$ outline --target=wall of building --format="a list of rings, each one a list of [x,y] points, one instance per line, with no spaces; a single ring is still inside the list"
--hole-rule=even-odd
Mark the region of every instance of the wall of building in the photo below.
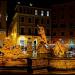
[[[32,7],[25,6],[17,5],[15,9],[16,11],[15,16],[14,14],[13,20],[10,26],[9,31],[10,34],[9,35],[13,33],[15,25],[17,28],[17,33],[16,31],[17,37],[18,40],[18,37],[23,36],[27,39],[30,38],[31,38],[31,39],[33,43],[33,39],[34,41],[36,37],[39,44],[39,39],[37,39],[41,37],[38,35],[38,27],[36,26],[40,25],[38,26],[43,26],[45,29],[45,34],[46,32],[47,36],[50,36],[50,9],[44,9],[40,8]],[[37,10],[37,14],[36,12]]]
[[[5,0],[0,0],[0,47],[4,46],[3,45],[3,40],[5,39],[6,35],[6,28],[7,24],[6,23],[7,11],[7,1]]]
[[[74,36],[75,38],[75,13],[74,15],[75,9],[75,1],[74,1],[72,2],[61,4],[52,5],[51,10],[52,8],[51,13],[51,31],[52,39],[56,40],[60,38],[62,38],[66,41],[72,39],[70,38],[74,38],[74,40],[75,40]]]
[[[6,14],[7,10],[7,1],[3,0],[1,0],[0,3],[0,28],[1,30],[5,30],[6,32],[6,20],[7,12]]]

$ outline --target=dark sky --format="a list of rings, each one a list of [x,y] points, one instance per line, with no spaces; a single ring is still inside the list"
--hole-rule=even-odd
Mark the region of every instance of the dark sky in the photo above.
[[[7,8],[8,18],[8,23],[9,25],[15,12],[14,9],[17,2],[20,1],[20,2],[26,4],[24,5],[28,6],[30,2],[32,3],[34,7],[38,7],[47,8],[51,8],[49,7],[53,4],[55,4],[60,3],[58,4],[71,1],[73,0],[8,0],[8,5],[7,3],[8,9]]]

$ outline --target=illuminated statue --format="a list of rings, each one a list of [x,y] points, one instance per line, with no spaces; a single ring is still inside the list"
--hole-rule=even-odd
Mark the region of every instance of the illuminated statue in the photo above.
[[[54,52],[54,55],[58,57],[64,57],[65,56],[65,52],[67,49],[63,43],[59,40],[55,43],[55,47],[53,48]]]
[[[39,40],[41,40],[37,47],[37,49],[39,52],[40,53],[47,53],[47,41],[44,28],[43,26],[38,26],[38,33],[41,39]]]
[[[19,58],[24,58],[28,56],[28,54],[24,54],[22,50],[21,49],[20,45],[15,45],[14,47],[14,44],[12,40],[12,39],[7,37],[7,38],[4,39],[4,46],[2,48],[1,52],[5,53],[4,54],[4,57],[7,58],[14,58],[12,59],[16,58],[14,59]]]
[[[43,26],[38,26],[38,34],[39,34],[41,38],[41,42],[42,40],[46,45],[47,43],[47,41],[44,28]]]

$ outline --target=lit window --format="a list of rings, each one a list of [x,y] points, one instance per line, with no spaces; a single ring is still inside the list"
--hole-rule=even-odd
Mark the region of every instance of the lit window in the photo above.
[[[8,18],[8,15],[6,15],[6,22]]]
[[[24,46],[24,40],[20,40],[20,45],[23,46]]]
[[[49,16],[49,11],[47,11],[47,16]]]
[[[41,16],[45,15],[44,14],[44,11],[41,11]]]
[[[37,13],[37,10],[35,10],[35,15],[39,15]]]

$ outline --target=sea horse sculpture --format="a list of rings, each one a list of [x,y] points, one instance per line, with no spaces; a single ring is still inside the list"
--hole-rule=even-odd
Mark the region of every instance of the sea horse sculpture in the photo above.
[[[46,40],[45,30],[43,26],[38,26],[38,34],[39,34],[41,38],[41,42],[42,40],[46,45],[47,43],[47,38]]]
[[[65,45],[59,40],[55,43],[55,47],[53,48],[54,54],[55,56],[60,57],[64,57],[65,55],[65,53],[67,49],[67,47],[65,47]]]
[[[38,26],[38,33],[41,38],[41,40],[39,44],[38,42],[37,51],[38,49],[40,53],[47,53],[47,41],[44,28],[43,26]]]

